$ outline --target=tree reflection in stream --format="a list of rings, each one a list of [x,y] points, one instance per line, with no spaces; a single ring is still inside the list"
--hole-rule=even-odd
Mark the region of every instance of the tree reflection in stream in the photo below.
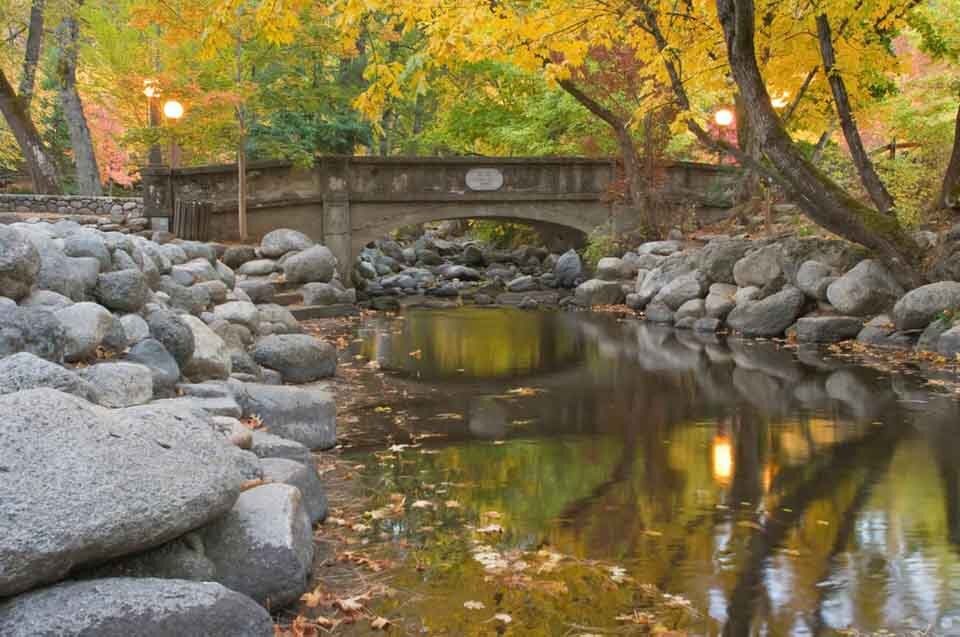
[[[624,564],[638,580],[686,597],[708,614],[707,633],[730,635],[832,634],[842,628],[907,630],[934,627],[933,634],[960,634],[960,448],[956,441],[960,412],[954,399],[926,391],[921,384],[804,351],[796,354],[769,343],[718,340],[606,316],[485,309],[450,312],[409,312],[400,320],[376,319],[362,330],[362,352],[393,372],[421,379],[440,390],[429,404],[393,405],[408,417],[407,430],[446,434],[427,454],[418,454],[392,468],[391,485],[401,491],[425,483],[452,483],[451,493],[475,519],[491,509],[501,513],[505,544],[530,549],[548,545],[563,553]],[[364,478],[381,485],[384,471],[371,461]],[[463,420],[435,418],[439,414],[458,414]],[[523,385],[535,392],[509,392]]]

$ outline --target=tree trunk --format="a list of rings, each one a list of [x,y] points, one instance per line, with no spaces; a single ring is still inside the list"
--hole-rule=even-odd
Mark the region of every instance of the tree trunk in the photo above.
[[[924,283],[919,271],[920,254],[915,244],[893,216],[880,213],[862,204],[825,176],[803,157],[788,135],[772,105],[757,63],[754,40],[754,0],[717,0],[718,13],[727,46],[729,62],[738,88],[746,103],[748,116],[764,153],[788,185],[790,193],[811,220],[826,229],[872,250],[910,287]]]
[[[76,83],[76,71],[78,52],[79,25],[75,14],[64,17],[57,30],[57,37],[60,49],[57,69],[58,73],[59,93],[69,131],[76,170],[77,188],[80,195],[102,196],[100,176],[91,136]]]
[[[237,119],[239,139],[237,149],[238,193],[238,233],[241,241],[247,241],[248,235],[246,165],[246,151],[247,131],[245,123],[246,114],[242,96],[243,92],[243,42],[240,21],[242,14],[242,4],[239,4],[236,11],[237,23],[237,28],[235,36],[235,79],[237,91],[240,97],[235,110]]]
[[[19,95],[25,112],[29,112],[35,85],[36,69],[39,62],[44,32],[44,18],[45,0],[33,0],[29,21],[29,27],[21,79],[19,89]]]
[[[826,14],[819,14],[816,19],[819,44],[826,74],[830,85],[843,133],[861,182],[877,209],[886,214],[893,209],[894,201],[876,171],[863,144],[852,110],[844,80],[836,69],[836,62],[829,22]]]
[[[958,106],[952,152],[951,156],[943,181],[939,202],[940,207],[945,208],[955,208],[960,209],[960,106]]]
[[[588,95],[570,80],[560,80],[559,85],[589,111],[610,126],[613,130],[621,152],[627,192],[627,199],[631,206],[639,211],[644,210],[643,202],[644,196],[642,163],[626,122],[610,110]],[[646,223],[655,229],[654,219],[646,218]],[[643,211],[646,217],[649,211]]]
[[[17,141],[30,175],[34,192],[38,194],[61,194],[61,187],[55,164],[49,156],[37,130],[4,73],[0,69],[0,110]]]

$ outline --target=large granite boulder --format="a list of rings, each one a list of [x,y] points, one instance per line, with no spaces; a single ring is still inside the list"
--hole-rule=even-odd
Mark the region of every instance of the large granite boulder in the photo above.
[[[797,341],[802,342],[832,343],[855,338],[860,332],[864,326],[862,318],[847,316],[813,316],[800,318],[796,323],[797,331]]]
[[[829,285],[826,292],[827,299],[840,313],[856,316],[864,316],[879,313],[890,308],[905,291],[890,273],[880,262],[873,260],[864,260],[848,272]]]
[[[306,250],[314,246],[315,242],[308,236],[301,232],[290,229],[281,228],[272,231],[266,234],[261,241],[260,252],[264,257],[271,258],[278,258],[289,252],[300,251]]]
[[[908,292],[895,303],[892,313],[892,318],[897,329],[901,331],[906,330],[923,329],[945,310],[952,310],[960,307],[960,282],[948,281],[943,281],[922,286]]]
[[[783,335],[784,331],[800,316],[805,300],[804,294],[797,288],[789,286],[779,292],[761,300],[749,301],[737,305],[730,313],[727,318],[727,323],[730,328],[738,331],[745,337],[774,337]]]
[[[263,480],[270,482],[282,483],[298,488],[303,499],[303,505],[306,510],[312,525],[325,520],[328,512],[328,502],[325,489],[315,468],[292,460],[281,458],[264,458],[259,461],[263,472]]]
[[[616,257],[606,257],[599,260],[596,269],[596,278],[605,281],[617,281],[622,278],[623,266],[623,260]]]
[[[334,399],[331,393],[323,389],[313,387],[309,388],[231,382],[235,397],[245,416],[258,415],[270,433],[301,443],[311,449],[330,449],[336,444],[336,409]]]
[[[118,271],[99,274],[94,294],[100,303],[111,310],[119,312],[138,312],[143,306],[149,297],[150,291],[143,273],[136,269],[128,269]]]
[[[180,379],[180,368],[175,359],[158,340],[147,338],[133,345],[126,357],[127,361],[144,366],[150,370],[152,377],[154,393],[158,395],[171,395]]]
[[[37,388],[50,388],[85,398],[91,397],[92,387],[75,372],[27,352],[20,352],[0,359],[0,394],[7,394]]]
[[[111,270],[112,264],[111,252],[103,238],[100,234],[94,231],[85,230],[71,235],[64,239],[64,254],[71,257],[91,257],[99,260],[101,271]]]
[[[57,318],[55,313],[44,308],[0,307],[0,357],[7,356],[18,352],[25,351],[48,360],[59,362],[63,360],[65,345],[65,336],[62,324]]]
[[[284,382],[299,383],[306,383],[335,375],[337,359],[336,349],[330,344],[305,334],[277,334],[264,337],[257,341],[253,350],[253,357],[258,364],[278,372],[282,375]]]
[[[616,281],[605,281],[598,279],[591,279],[579,285],[575,290],[575,299],[579,305],[586,307],[601,305],[615,305],[623,302],[625,298],[625,293],[621,284]]]
[[[775,283],[783,274],[780,263],[780,253],[778,244],[771,244],[754,250],[736,262],[733,267],[733,277],[737,285],[741,287],[753,286],[763,288]]]
[[[833,271],[826,265],[814,260],[807,260],[802,263],[799,268],[796,275],[796,286],[809,297],[819,301],[826,301],[828,287],[837,279],[833,275]]]
[[[300,492],[297,488],[286,484],[274,483],[260,486],[242,493],[228,514],[203,530],[202,534],[207,557],[215,564],[217,581],[229,588],[249,596],[262,605],[271,609],[279,609],[296,602],[306,590],[311,571],[314,554],[314,544],[311,523]]]
[[[310,450],[305,446],[295,441],[280,437],[261,430],[252,431],[252,443],[250,449],[258,458],[283,458],[292,460],[313,467],[313,460]]]
[[[257,259],[256,247],[246,245],[238,245],[236,246],[229,246],[225,251],[222,260],[225,265],[234,270],[236,270],[245,263]]]
[[[275,633],[269,612],[248,597],[213,582],[193,582],[181,580],[134,578],[109,578],[65,583],[31,592],[0,603],[0,633],[6,637],[133,637],[272,637]]]
[[[712,283],[735,284],[734,266],[746,253],[753,246],[750,241],[741,239],[713,240],[703,248],[703,258],[700,268]]]
[[[216,319],[223,320],[232,323],[237,323],[245,326],[252,332],[256,333],[260,320],[258,308],[252,302],[238,301],[231,301],[215,307],[213,313]]]
[[[292,283],[328,282],[332,279],[336,269],[337,261],[332,252],[324,246],[317,245],[291,256],[284,261],[282,267],[286,281]]]
[[[150,336],[162,344],[167,351],[174,357],[180,367],[184,366],[190,359],[194,353],[195,345],[193,331],[181,315],[169,310],[157,310],[150,313],[146,319],[149,329]]]
[[[701,271],[693,271],[679,276],[665,284],[659,291],[654,299],[675,311],[689,300],[702,298],[706,292],[708,287],[707,277]]]
[[[153,398],[153,377],[150,369],[140,364],[124,362],[102,362],[80,370],[81,377],[92,387],[91,397],[93,401],[103,406],[114,408],[128,407],[144,404]]]
[[[55,315],[62,325],[64,334],[64,359],[69,362],[75,362],[89,359],[96,354],[97,347],[101,345],[114,323],[114,318],[110,311],[98,304],[90,302],[81,302],[56,311]]]
[[[579,255],[575,250],[570,249],[558,258],[554,271],[557,283],[560,287],[571,288],[575,286],[578,280],[583,277],[583,266]]]
[[[193,353],[182,369],[184,375],[195,380],[218,379],[225,379],[229,377],[232,370],[231,357],[230,351],[223,339],[202,321],[194,316],[184,315],[182,319],[192,332],[194,344]]]
[[[34,245],[16,229],[0,225],[0,296],[18,300],[29,295],[37,279],[41,265],[40,254]]]
[[[0,397],[0,465],[4,468],[0,491],[4,514],[0,518],[0,597],[12,595],[42,584],[62,579],[75,567],[149,549],[216,520],[229,511],[239,492],[241,477],[227,442],[194,412],[143,406],[109,412],[78,398],[52,389],[34,389]]]

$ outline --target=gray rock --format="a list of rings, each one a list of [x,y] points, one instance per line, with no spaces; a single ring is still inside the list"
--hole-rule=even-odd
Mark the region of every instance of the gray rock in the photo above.
[[[836,280],[831,269],[827,266],[817,261],[809,260],[802,263],[797,271],[796,280],[797,287],[809,297],[815,300],[822,301],[827,300],[827,287]]]
[[[311,524],[324,521],[328,512],[328,502],[325,490],[314,467],[290,460],[281,458],[264,458],[260,462],[265,480],[286,484],[298,488],[303,499],[303,504],[308,514]]]
[[[917,340],[915,347],[916,351],[925,351],[934,352],[938,351],[939,340],[942,335],[952,328],[952,321],[944,319],[932,321],[923,331]]]
[[[318,388],[304,388],[246,383],[231,383],[235,398],[246,416],[259,416],[269,433],[298,442],[311,449],[330,449],[336,444],[336,409],[333,397],[328,391]]]
[[[99,275],[94,293],[99,302],[112,311],[125,312],[138,312],[147,301],[150,290],[142,273],[138,270],[129,269],[113,272],[108,272]]]
[[[228,301],[230,291],[225,283],[219,280],[215,280],[193,284],[197,288],[201,288],[206,291],[213,304],[222,304]]]
[[[656,241],[644,243],[638,247],[636,251],[639,255],[652,254],[652,255],[667,256],[680,251],[683,247],[681,242],[676,240],[667,240],[665,241]]]
[[[760,299],[761,290],[754,286],[749,286],[747,287],[738,289],[734,296],[735,305],[739,305]]]
[[[261,327],[265,325],[271,326],[271,333],[275,334],[282,333],[299,333],[301,330],[299,323],[290,311],[286,308],[282,306],[274,304],[260,304],[258,309]]]
[[[37,249],[25,236],[15,229],[0,224],[0,295],[15,300],[19,300],[29,295],[38,277],[41,267],[41,258]]]
[[[751,241],[738,239],[712,241],[703,248],[703,259],[700,268],[711,282],[730,284],[735,283],[734,272],[734,264],[741,259],[752,246]]]
[[[861,318],[848,316],[809,316],[800,318],[796,323],[797,333],[797,340],[801,342],[832,343],[851,339],[856,337],[864,326]]]
[[[729,327],[740,332],[746,337],[772,337],[781,336],[788,327],[799,317],[805,301],[803,293],[797,288],[788,286],[779,292],[759,301],[751,301],[739,304],[731,311],[727,318],[727,323]]]
[[[237,274],[245,276],[265,276],[278,271],[278,266],[277,262],[271,259],[258,259],[246,262],[237,269]]]
[[[307,283],[301,289],[301,293],[304,305],[331,305],[339,302],[341,295],[341,291],[329,283]]]
[[[237,323],[246,327],[252,332],[256,332],[260,322],[260,316],[257,306],[249,302],[235,301],[222,304],[215,307],[213,313],[216,318],[220,320],[224,320],[231,323]]]
[[[708,282],[705,275],[697,270],[679,276],[664,285],[655,296],[654,301],[662,303],[672,310],[676,310],[688,300],[702,298],[707,289]]]
[[[0,633],[8,637],[70,636],[123,637],[167,637],[174,635],[185,637],[270,637],[274,635],[273,623],[268,612],[248,597],[215,583],[162,579],[110,578],[66,583],[25,594],[0,604]]]
[[[242,265],[257,258],[256,250],[253,246],[241,245],[228,247],[224,253],[222,260],[225,265],[234,270],[238,269]]]
[[[111,321],[106,333],[101,343],[102,347],[109,352],[116,353],[122,353],[130,344],[121,320],[118,316],[111,316]]]
[[[230,589],[245,594],[267,608],[279,609],[296,602],[305,591],[310,576],[314,554],[314,544],[311,524],[300,492],[296,487],[277,483],[263,485],[242,493],[228,515],[202,530],[207,557],[216,565],[217,580]]]
[[[14,306],[8,309],[0,308],[0,357],[7,356],[21,351],[25,351],[55,362],[62,362],[65,346],[65,336],[62,325],[54,313],[44,308],[27,308]]]
[[[906,293],[895,305],[892,312],[892,317],[896,326],[899,331],[925,328],[939,313],[960,307],[960,282],[948,281],[943,281],[919,287]]]
[[[168,310],[157,310],[149,314],[146,321],[148,325],[150,336],[162,344],[167,351],[173,356],[179,366],[184,366],[190,359],[194,352],[195,346],[193,333],[190,327],[180,315]]]
[[[693,326],[693,331],[701,333],[714,333],[718,331],[721,325],[721,320],[717,318],[708,317],[696,320]]]
[[[705,313],[705,302],[701,299],[692,299],[682,304],[676,311],[675,316],[676,321],[686,318],[698,319],[704,317]]]
[[[575,298],[578,304],[585,307],[600,305],[614,305],[623,302],[625,298],[625,294],[622,287],[619,282],[613,281],[604,281],[597,279],[591,279],[577,286],[575,290]]]
[[[82,570],[76,574],[77,579],[94,579],[116,577],[139,578],[156,578],[216,582],[216,567],[205,555],[202,537],[198,531],[193,531],[183,536],[154,549],[133,555],[120,558]]]
[[[336,259],[330,250],[324,246],[317,245],[294,255],[284,261],[283,270],[286,281],[293,283],[328,282],[332,279],[335,272],[337,263]]]
[[[249,299],[256,304],[267,303],[271,303],[276,293],[276,285],[273,281],[265,279],[250,279],[237,281],[236,288],[248,295]]]
[[[150,370],[153,381],[154,393],[158,395],[172,393],[180,378],[180,369],[175,359],[163,346],[160,342],[150,338],[146,338],[134,345],[126,356],[127,361],[145,366]]]
[[[241,480],[235,465],[223,451],[229,446],[206,422],[191,412],[145,406],[109,412],[76,397],[50,389],[34,389],[0,397],[0,464],[4,469],[0,492],[5,512],[0,521],[0,598],[63,578],[75,567],[153,548],[222,516],[231,508],[239,491]]]
[[[879,313],[887,309],[903,294],[903,289],[882,264],[873,260],[864,260],[848,272],[829,285],[827,289],[827,299],[840,313],[857,316],[862,316]]]
[[[583,274],[583,266],[579,254],[572,248],[559,257],[554,268],[554,272],[558,285],[565,288],[571,288],[575,286],[578,279],[582,278]]]
[[[952,362],[958,360],[958,355],[960,355],[960,326],[953,326],[942,334],[937,341],[936,351],[947,358]]]
[[[675,319],[675,313],[666,305],[659,301],[655,301],[646,306],[644,317],[650,322],[657,323],[672,324]]]
[[[232,269],[222,262],[218,261],[215,266],[220,281],[230,290],[234,289],[236,282],[236,274]]]
[[[283,458],[295,461],[313,467],[313,460],[310,450],[305,446],[292,440],[286,439],[261,430],[252,431],[252,442],[250,451],[260,458]]]
[[[104,307],[95,303],[81,302],[56,311],[55,315],[62,325],[64,334],[64,359],[69,362],[75,362],[89,359],[95,355],[98,346],[100,346],[114,322],[113,315]]]
[[[97,259],[100,264],[101,271],[109,271],[112,266],[111,254],[105,242],[99,233],[92,231],[83,231],[67,236],[64,242],[64,254],[73,257],[91,257]]]
[[[254,347],[253,356],[258,364],[281,373],[285,382],[306,383],[332,376],[336,373],[337,355],[334,346],[308,335],[296,334],[269,335],[258,340]]]
[[[771,244],[752,251],[735,263],[733,270],[734,279],[739,287],[755,286],[761,288],[775,283],[783,274],[780,264],[780,249],[778,244]]]
[[[183,241],[178,244],[187,256],[188,260],[199,259],[205,259],[211,263],[215,262],[217,256],[216,251],[213,245],[197,241]]]
[[[535,290],[539,287],[537,281],[533,276],[525,275],[512,279],[507,285],[507,290],[511,292],[527,292]]]
[[[606,257],[600,259],[597,265],[596,272],[596,278],[605,281],[619,281],[622,277],[623,263],[622,259],[614,257]]]
[[[171,275],[183,285],[189,286],[198,283],[213,281],[219,281],[219,275],[216,269],[208,259],[198,258],[200,259],[192,259],[186,263],[172,267],[171,271]]]
[[[736,305],[735,296],[737,292],[737,286],[720,283],[715,283],[709,287],[709,292],[705,300],[705,310],[707,317],[724,319]]]
[[[225,379],[229,377],[232,370],[231,356],[229,349],[221,338],[202,321],[196,317],[185,315],[181,319],[192,332],[194,346],[192,355],[182,368],[184,375],[195,380],[214,379]]]
[[[266,234],[261,241],[260,252],[263,256],[270,258],[278,258],[289,252],[306,250],[314,246],[315,242],[308,236],[301,232],[290,229],[281,228],[272,231]]]
[[[0,359],[0,394],[8,394],[20,391],[39,388],[50,388],[88,399],[92,391],[92,387],[73,371],[27,352],[20,352]]]
[[[153,379],[150,369],[140,364],[121,362],[103,362],[86,368],[80,371],[81,377],[91,385],[93,401],[105,407],[118,408],[140,405],[150,401],[153,396]]]
[[[869,345],[881,347],[901,347],[905,346],[909,347],[912,344],[903,342],[897,335],[896,329],[889,315],[883,314],[875,317],[866,323],[857,336],[857,341]]]
[[[21,307],[44,308],[53,311],[58,310],[73,304],[73,300],[59,293],[47,290],[36,290],[25,298],[20,301]]]

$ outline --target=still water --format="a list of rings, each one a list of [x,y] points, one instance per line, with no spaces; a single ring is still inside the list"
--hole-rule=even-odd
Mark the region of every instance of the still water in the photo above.
[[[701,337],[614,316],[479,309],[409,311],[397,318],[374,318],[362,326],[353,353],[377,362],[380,369],[426,391],[415,401],[389,400],[365,417],[381,420],[396,442],[418,443],[386,456],[366,448],[351,452],[370,491],[404,493],[405,514],[384,527],[397,543],[422,549],[416,559],[443,565],[440,573],[421,569],[399,583],[423,605],[417,612],[460,613],[464,601],[490,596],[485,606],[505,603],[466,549],[436,533],[436,528],[485,525],[493,514],[502,530],[491,543],[497,552],[544,550],[623,568],[634,585],[649,584],[690,601],[700,618],[684,628],[694,635],[821,635],[874,633],[960,635],[960,410],[955,399],[907,373],[888,374],[810,350],[791,351],[770,343]],[[596,625],[623,608],[606,608],[609,587],[590,584],[586,592],[571,587],[569,603],[516,600],[512,622],[495,631],[510,634],[589,634],[583,625]],[[417,499],[454,500],[457,518],[410,506]],[[431,632],[459,631],[447,623]]]

